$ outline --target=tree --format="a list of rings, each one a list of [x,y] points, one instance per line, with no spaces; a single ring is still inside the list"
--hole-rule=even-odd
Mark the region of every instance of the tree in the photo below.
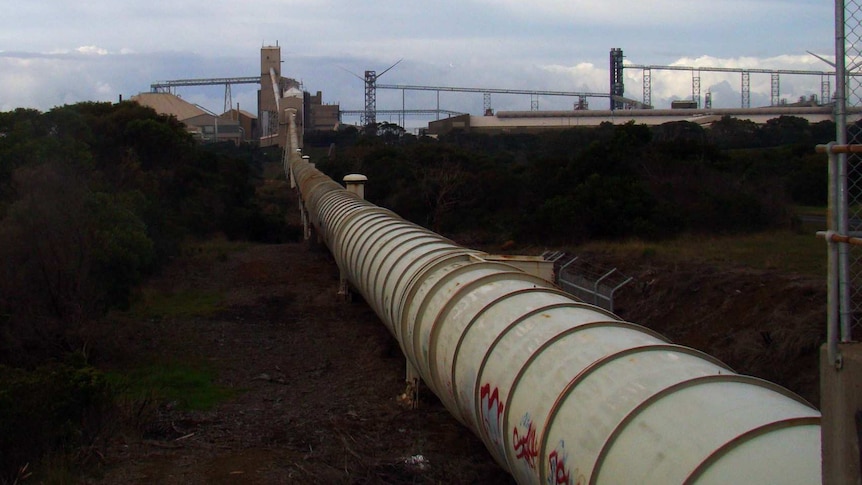
[[[417,179],[419,191],[425,201],[429,212],[428,223],[434,232],[440,232],[443,218],[457,207],[463,196],[462,190],[467,180],[467,175],[460,165],[444,159],[434,165],[419,165]]]
[[[759,128],[757,124],[749,120],[741,120],[725,115],[719,120],[712,124],[707,132],[709,140],[719,148],[724,149],[752,148],[760,146],[761,142],[759,138]]]
[[[7,358],[28,360],[46,355],[25,356],[24,348],[38,348],[47,353],[75,349],[80,328],[110,307],[124,307],[128,305],[130,291],[153,265],[153,245],[140,218],[115,195],[91,192],[79,174],[54,164],[44,164],[36,167],[18,169],[15,178],[21,198],[12,204],[0,227],[0,309],[0,313],[7,315],[6,332],[15,338],[4,343],[11,346],[4,354]]]

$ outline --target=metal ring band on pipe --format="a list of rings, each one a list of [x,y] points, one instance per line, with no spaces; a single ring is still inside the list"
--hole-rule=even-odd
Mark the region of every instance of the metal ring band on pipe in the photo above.
[[[477,377],[481,377],[484,373],[486,365],[497,344],[514,328],[520,324],[525,320],[543,312],[561,308],[582,308],[583,306],[574,301],[548,305],[533,309],[513,320],[495,337],[484,354],[476,373]],[[481,416],[481,379],[477,379],[473,389],[474,403],[474,412],[476,416]],[[489,442],[490,438],[485,431],[480,425],[479,429],[484,441]],[[504,403],[504,413],[507,413],[509,404],[508,400],[511,394],[511,388],[508,394],[506,403]],[[504,417],[503,425],[503,429],[507,429],[507,422]],[[529,359],[533,359],[534,352]]]
[[[539,287],[523,289],[502,295],[487,303],[465,326],[456,344],[452,366],[452,380],[454,383],[457,379],[457,371],[459,358],[461,354],[461,348],[465,338],[471,328],[481,317],[486,312],[497,305],[502,303],[511,298],[525,293],[538,292],[557,295],[569,300],[565,305],[574,308],[589,308],[605,315],[609,317],[617,319],[615,315],[601,308],[580,301],[572,300],[573,296],[556,288]],[[474,393],[474,399],[478,394]]]
[[[641,325],[619,320],[590,322],[563,330],[546,341],[535,350],[531,354],[519,369],[511,385],[504,408],[503,421],[503,430],[509,430],[509,416],[511,409],[510,402],[514,393],[527,370],[536,359],[548,348],[566,337],[589,329],[614,327],[627,329],[648,335],[669,345],[670,341],[666,337]],[[504,438],[506,450],[513,447],[509,433],[504,433]],[[497,339],[486,354],[486,356],[490,354],[499,339]],[[543,307],[533,314],[548,310],[548,307]],[[512,325],[500,334],[500,338],[508,332]],[[484,368],[485,361],[480,369],[480,376]]]
[[[671,343],[627,348],[607,355],[593,362],[576,375],[565,387],[549,410],[542,432],[538,456],[545,456],[548,446],[549,432],[563,403],[567,400],[569,396],[579,384],[595,371],[603,367],[610,362],[636,354],[663,351],[688,354],[704,360],[729,371],[734,372],[731,368],[717,358],[693,348]],[[544,466],[539,467],[540,483],[544,483],[548,480]]]
[[[819,426],[822,418],[814,416],[808,416],[806,417],[800,417],[790,418],[765,424],[761,426],[754,428],[740,435],[729,441],[713,452],[704,460],[700,464],[684,481],[684,485],[693,485],[711,466],[717,462],[728,453],[739,446],[757,437],[776,430],[800,426]]]
[[[514,269],[509,265],[505,265],[500,263],[486,262],[475,262],[471,261],[461,266],[455,268],[443,275],[431,285],[419,305],[417,313],[419,317],[416,321],[422,321],[422,317],[427,311],[428,306],[435,295],[438,293],[439,289],[461,273],[473,270],[478,265],[485,267],[504,269]],[[422,356],[421,341],[422,336],[421,332],[414,331],[412,337],[413,351],[419,361],[423,366],[417,368],[421,371],[426,371],[423,375],[428,376],[430,372],[430,364],[420,357]],[[432,329],[436,322],[436,314],[431,321]],[[426,384],[437,390],[433,382],[426,382]]]
[[[807,401],[787,390],[771,382],[749,376],[744,376],[736,374],[722,375],[707,376],[686,380],[665,388],[659,391],[643,401],[631,411],[620,421],[606,441],[594,464],[589,484],[595,485],[601,466],[614,443],[628,425],[647,408],[664,398],[681,390],[703,384],[709,384],[717,382],[734,382],[747,383],[774,391],[781,394],[809,407],[813,407]]]
[[[548,282],[540,277],[525,273],[512,266],[510,267],[515,271],[505,271],[497,273],[484,275],[475,280],[469,282],[458,289],[446,303],[435,318],[429,339],[429,362],[436,362],[438,349],[436,342],[439,337],[439,331],[440,327],[436,322],[442,318],[446,318],[451,311],[453,307],[457,305],[461,297],[477,288],[488,284],[493,280],[511,277],[526,282],[531,282],[537,285],[534,289],[539,288],[545,288]],[[440,381],[441,378],[436,370],[436,366],[432,366],[430,372],[430,377],[432,381]],[[462,331],[461,335],[463,335],[469,327],[469,323]],[[455,362],[453,358],[452,367],[453,372],[455,367]],[[476,318],[470,318],[472,322]],[[439,386],[443,382],[438,382]]]
[[[406,352],[408,358],[416,369],[421,369],[417,355],[412,351],[413,347],[412,331],[414,330],[415,321],[411,322],[410,310],[417,304],[422,304],[413,300],[424,283],[426,274],[434,274],[439,269],[460,262],[465,263],[470,261],[470,255],[458,250],[454,250],[450,252],[445,252],[424,264],[414,273],[406,284],[407,290],[403,297],[403,304],[399,324],[401,328],[400,334],[400,341],[405,349],[409,348],[412,352]]]
[[[401,221],[390,219],[389,221],[377,224],[373,229],[368,232],[369,247],[360,246],[360,254],[357,261],[357,266],[361,273],[356,284],[366,288],[370,301],[373,294],[374,288],[371,284],[370,278],[376,273],[371,267],[366,267],[368,264],[376,261],[378,256],[385,246],[398,237],[404,234],[409,234],[411,228]]]
[[[327,239],[329,247],[335,257],[340,256],[343,244],[344,226],[343,224],[345,219],[358,216],[361,212],[362,208],[355,200],[343,199],[331,201],[320,209],[323,213],[327,220],[332,220],[329,224],[333,229]]]
[[[351,281],[355,283],[358,277],[358,273],[361,269],[356,266],[354,258],[358,257],[360,247],[367,243],[367,239],[363,239],[363,235],[374,228],[376,223],[392,221],[387,215],[379,213],[368,213],[362,212],[351,218],[345,222],[344,227],[345,236],[343,240],[344,244],[342,252],[342,263],[349,267],[348,275],[350,276]]]
[[[355,241],[359,240],[362,231],[367,230],[370,223],[377,220],[390,220],[387,215],[369,208],[361,208],[359,209],[354,209],[349,212],[337,215],[333,223],[333,230],[339,233],[338,238],[342,243],[342,251],[338,256],[344,259],[345,264],[351,260],[351,252],[354,251]]]
[[[428,365],[427,372],[429,382],[426,382],[439,392],[439,381],[436,377],[436,371],[431,363],[435,361],[436,353],[436,339],[440,327],[439,323],[441,316],[445,315],[466,287],[486,278],[500,277],[498,275],[507,275],[517,277],[527,274],[508,264],[493,262],[473,262],[459,267],[448,273],[435,282],[427,294],[436,294],[441,286],[446,284],[461,273],[475,270],[477,265],[481,265],[485,269],[498,269],[499,272],[479,276],[477,280],[472,280],[461,286],[449,296],[445,304],[441,307],[439,312],[430,319],[431,328],[428,333],[429,354],[427,361]],[[422,336],[421,332],[415,332],[413,336],[414,352],[421,356],[421,342]],[[431,300],[425,297],[419,309],[419,314],[424,315]]]
[[[442,242],[432,240],[421,243],[398,260],[399,263],[404,257],[409,257],[407,265],[397,276],[393,287],[395,291],[391,297],[392,303],[389,316],[393,326],[397,328],[400,335],[402,322],[405,317],[404,313],[410,302],[409,298],[412,282],[414,282],[419,274],[423,274],[429,265],[448,255],[455,255],[464,256],[463,252],[456,248],[444,246],[435,248],[418,256],[413,253],[422,247],[436,245]],[[393,267],[397,267],[397,262]]]
[[[411,253],[414,249],[407,250],[393,261],[388,261],[388,259],[406,246],[424,238],[428,243],[434,240],[426,231],[421,231],[417,228],[413,228],[413,234],[395,240],[395,244],[390,248],[387,256],[387,264],[380,263],[372,281],[372,285],[380,290],[379,300],[375,299],[375,303],[386,310],[386,301],[385,292],[387,288],[387,282],[392,271],[401,259],[404,256]],[[382,281],[380,281],[381,274],[385,274]],[[417,244],[414,248],[419,247]]]
[[[370,217],[362,221],[362,226],[356,230],[357,234],[356,243],[352,245],[348,258],[349,265],[354,268],[354,283],[360,290],[363,295],[372,290],[364,285],[365,265],[364,263],[367,258],[369,250],[377,243],[380,231],[402,225],[400,222],[391,218],[378,215],[375,217]]]
[[[421,237],[414,228],[408,225],[401,224],[382,235],[368,255],[363,263],[370,265],[362,283],[369,289],[370,299],[369,304],[373,306],[378,305],[382,311],[382,297],[378,299],[378,295],[381,295],[386,289],[378,284],[379,276],[383,267],[389,266],[389,258],[391,258],[395,249],[401,247],[404,240],[415,241],[417,237]]]
[[[459,248],[453,247],[452,252],[445,252],[431,260],[427,261],[413,273],[405,284],[406,292],[403,293],[403,305],[401,309],[401,315],[399,324],[404,331],[411,325],[407,320],[409,316],[404,312],[414,305],[414,299],[421,286],[426,274],[433,274],[441,267],[458,262],[470,262],[470,255]]]
[[[330,223],[332,230],[332,245],[333,255],[338,263],[345,264],[349,261],[347,253],[349,242],[355,239],[355,235],[350,230],[354,224],[370,214],[380,214],[371,207],[356,205],[341,208],[342,210],[333,214]]]
[[[392,266],[393,270],[401,260],[406,257],[410,259],[405,269],[396,275],[396,280],[393,286],[397,291],[390,296],[392,301],[388,308],[389,312],[388,317],[396,335],[396,338],[400,340],[402,333],[401,324],[404,308],[408,304],[402,290],[399,294],[398,290],[406,287],[402,282],[406,275],[411,274],[411,267],[418,265],[423,265],[428,262],[417,258],[413,254],[414,250],[410,250]],[[422,254],[430,260],[438,259],[443,254],[454,254],[455,251],[451,248],[443,247],[437,247]],[[415,251],[422,247],[438,244],[438,241],[426,241],[416,246]],[[389,278],[391,274],[387,274],[384,284]]]

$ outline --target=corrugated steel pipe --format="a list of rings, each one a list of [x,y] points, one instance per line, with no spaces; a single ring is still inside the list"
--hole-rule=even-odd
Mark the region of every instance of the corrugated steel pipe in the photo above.
[[[498,463],[522,483],[659,483],[820,483],[820,413],[809,404],[783,388],[759,379],[738,375],[718,360],[695,350],[669,343],[664,337],[564,293],[551,284],[502,263],[485,261],[482,252],[467,249],[359,198],[301,160],[290,147],[285,153],[311,222],[332,253],[340,269],[397,339],[408,361],[451,413],[482,439]]]

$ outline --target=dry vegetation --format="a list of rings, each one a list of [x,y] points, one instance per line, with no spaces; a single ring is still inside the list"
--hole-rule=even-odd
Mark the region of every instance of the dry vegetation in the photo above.
[[[817,405],[819,401],[818,372],[818,349],[825,340],[826,303],[825,276],[816,274],[826,258],[823,243],[815,238],[811,235],[797,235],[785,232],[714,239],[701,245],[691,240],[659,245],[625,244],[591,245],[580,250],[582,256],[608,268],[616,268],[635,279],[618,292],[615,311],[623,318],[649,327],[665,335],[675,342],[701,350],[726,362],[739,373],[753,375],[781,384]]]

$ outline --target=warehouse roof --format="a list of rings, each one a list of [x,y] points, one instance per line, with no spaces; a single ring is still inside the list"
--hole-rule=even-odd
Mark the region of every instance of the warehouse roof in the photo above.
[[[205,114],[207,112],[193,104],[187,102],[175,95],[167,93],[153,93],[149,92],[139,94],[130,98],[143,106],[151,107],[159,114],[173,115],[180,121]]]

